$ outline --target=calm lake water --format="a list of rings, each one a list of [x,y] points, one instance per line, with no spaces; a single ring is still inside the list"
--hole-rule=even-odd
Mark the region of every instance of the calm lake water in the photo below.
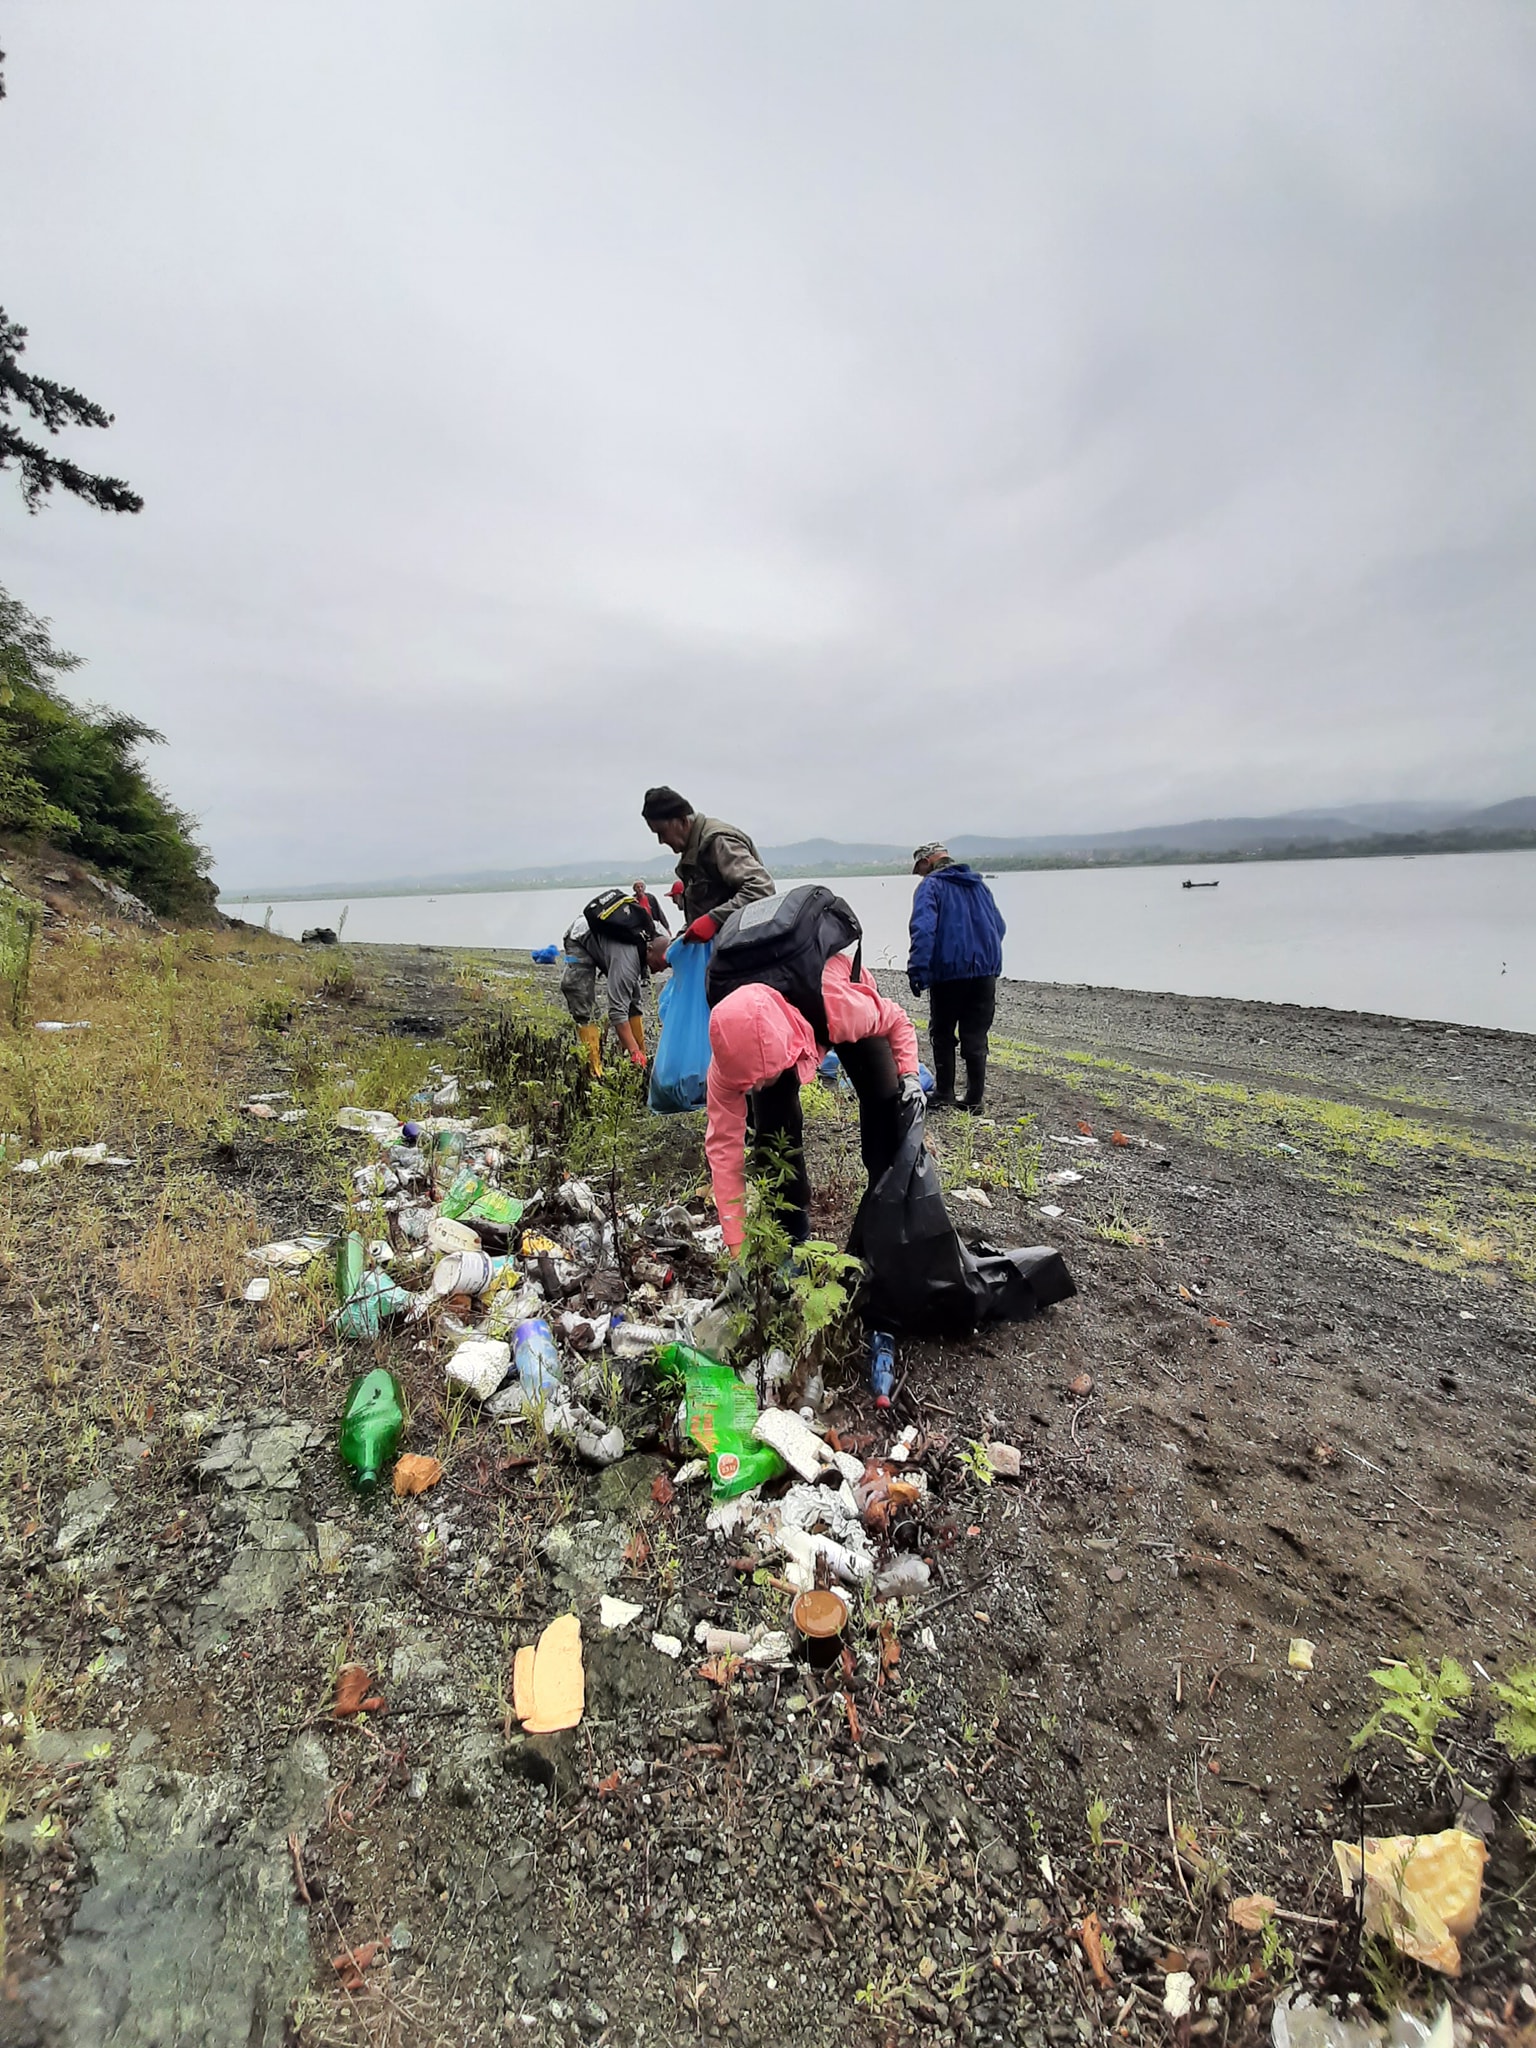
[[[1536,850],[1492,854],[1210,866],[1002,873],[991,884],[1008,926],[1004,971],[1013,978],[1290,1002],[1536,1032]],[[588,889],[355,899],[347,909],[347,940],[522,948],[557,942],[594,890]],[[832,884],[851,902],[866,927],[866,956],[876,965],[904,968],[913,880],[906,877],[843,877]],[[295,938],[306,926],[338,924],[342,901],[274,902],[272,928]],[[229,904],[235,913],[259,922],[267,906]],[[657,868],[649,879],[660,894],[671,874]],[[1220,887],[1184,890],[1184,876]]]

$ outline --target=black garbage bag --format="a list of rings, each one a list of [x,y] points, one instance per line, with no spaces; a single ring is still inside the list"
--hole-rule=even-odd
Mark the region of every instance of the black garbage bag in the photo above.
[[[867,1262],[869,1276],[861,1307],[867,1322],[911,1335],[964,1335],[984,1321],[1023,1319],[1075,1293],[1075,1286],[1059,1252],[1047,1247],[1000,1251],[987,1244],[973,1249],[961,1241],[945,1206],[937,1164],[926,1148],[922,1115],[913,1111],[891,1165],[860,1202],[848,1248]]]

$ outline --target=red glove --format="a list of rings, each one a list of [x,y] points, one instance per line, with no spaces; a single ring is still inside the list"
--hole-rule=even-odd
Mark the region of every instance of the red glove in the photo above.
[[[631,1064],[643,1070],[646,1066],[646,1055],[637,1048],[629,1052],[628,1057]]]
[[[720,929],[719,921],[707,913],[697,918],[687,928],[683,936],[686,941],[699,943],[712,941]]]

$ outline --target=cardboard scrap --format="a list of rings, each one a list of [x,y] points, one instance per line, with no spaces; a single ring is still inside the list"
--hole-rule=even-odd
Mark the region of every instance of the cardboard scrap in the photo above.
[[[1406,1955],[1448,1976],[1459,1976],[1461,1964],[1459,1939],[1471,1932],[1480,1911],[1486,1846],[1477,1836],[1455,1828],[1429,1835],[1365,1839],[1363,1860],[1357,1843],[1334,1840],[1334,1858],[1347,1893],[1363,1886],[1365,1930],[1386,1937]]]
[[[582,1719],[585,1703],[585,1685],[580,1620],[574,1612],[557,1617],[543,1631],[536,1647],[519,1649],[514,1662],[514,1710],[526,1733],[552,1733],[574,1728]]]
[[[419,1495],[437,1484],[443,1476],[444,1468],[439,1460],[429,1455],[406,1453],[397,1458],[393,1474],[393,1490],[397,1496]]]
[[[515,1653],[513,1675],[513,1706],[515,1717],[521,1722],[525,1722],[532,1716],[534,1709],[533,1677],[536,1654],[535,1646],[530,1645],[519,1648]]]

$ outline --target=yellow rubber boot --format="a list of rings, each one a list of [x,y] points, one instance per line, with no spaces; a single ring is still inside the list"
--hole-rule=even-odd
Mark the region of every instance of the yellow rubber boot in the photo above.
[[[601,1053],[601,1026],[595,1024],[580,1024],[576,1026],[578,1038],[586,1054],[590,1072],[595,1077],[601,1077],[603,1072]]]

